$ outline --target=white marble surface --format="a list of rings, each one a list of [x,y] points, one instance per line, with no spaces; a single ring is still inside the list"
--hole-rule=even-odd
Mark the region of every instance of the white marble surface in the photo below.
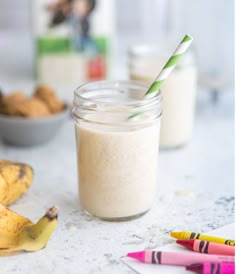
[[[100,273],[134,273],[120,261],[120,257],[131,251],[157,247],[174,241],[168,235],[168,231],[180,229],[197,231],[201,232],[211,230],[234,221],[234,158],[233,149],[234,145],[233,96],[231,92],[226,92],[221,95],[219,104],[215,106],[209,104],[208,98],[204,95],[199,96],[194,134],[193,138],[187,146],[181,149],[172,151],[161,151],[159,162],[158,194],[152,210],[143,217],[133,221],[117,223],[111,223],[90,219],[81,212],[77,195],[77,183],[76,156],[73,120],[68,120],[55,139],[49,143],[38,147],[26,148],[12,147],[0,142],[0,158],[29,163],[33,166],[35,173],[34,183],[30,190],[20,199],[11,208],[35,221],[44,214],[45,209],[55,204],[60,208],[58,226],[46,248],[36,253],[26,253],[15,256],[0,258],[1,268],[0,272],[4,274],[26,274],[30,273],[41,274],[55,273],[60,274],[83,273],[87,274]]]

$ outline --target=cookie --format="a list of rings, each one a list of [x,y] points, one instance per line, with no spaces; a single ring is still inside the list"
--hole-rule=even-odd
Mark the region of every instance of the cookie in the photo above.
[[[34,92],[34,97],[39,99],[44,102],[47,106],[49,110],[52,114],[62,111],[64,107],[64,105],[63,101],[59,99],[56,95],[56,94],[52,88],[46,85],[39,85],[36,89],[35,94]]]

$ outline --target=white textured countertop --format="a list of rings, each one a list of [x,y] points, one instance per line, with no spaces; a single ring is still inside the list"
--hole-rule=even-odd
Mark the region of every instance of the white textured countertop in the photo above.
[[[141,218],[133,221],[117,223],[111,223],[90,219],[81,212],[77,195],[77,181],[76,158],[74,131],[72,120],[67,122],[58,134],[56,138],[49,143],[39,147],[25,148],[11,147],[0,142],[0,158],[24,162],[31,164],[35,172],[35,179],[32,187],[23,197],[14,204],[11,208],[35,221],[41,217],[47,208],[55,204],[60,208],[58,226],[46,248],[36,253],[26,253],[14,256],[0,258],[1,273],[6,274],[13,273],[17,274],[78,273],[134,273],[120,261],[120,257],[131,251],[157,247],[174,241],[167,234],[172,230],[189,230],[201,232],[211,230],[234,221],[234,156],[233,151],[234,145],[233,96],[229,91],[221,95],[221,100],[217,106],[211,106],[205,97],[198,102],[194,136],[189,145],[181,149],[172,151],[161,151],[159,161],[158,195],[151,211]]]

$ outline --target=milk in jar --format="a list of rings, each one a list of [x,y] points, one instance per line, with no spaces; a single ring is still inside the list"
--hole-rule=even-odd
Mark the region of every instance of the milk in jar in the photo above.
[[[75,124],[77,150],[79,193],[80,203],[83,211],[91,216],[107,220],[126,220],[141,216],[150,209],[155,198],[157,181],[157,173],[159,138],[161,107],[161,96],[159,90],[155,96],[147,100],[143,100],[143,96],[148,87],[146,84],[140,84],[130,81],[99,81],[89,83],[82,86],[75,91],[74,108],[73,113]]]

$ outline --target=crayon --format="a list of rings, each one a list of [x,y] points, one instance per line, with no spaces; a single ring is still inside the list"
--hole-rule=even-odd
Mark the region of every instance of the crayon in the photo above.
[[[234,256],[235,254],[235,250],[234,246],[225,245],[211,242],[194,239],[189,239],[191,240],[177,240],[176,243],[181,245],[193,251],[209,254],[223,255]]]
[[[188,253],[170,252],[158,251],[144,250],[144,251],[128,253],[127,256],[131,258],[133,258],[140,261],[144,263],[159,264],[172,265],[176,265],[187,266],[192,264],[208,262],[216,263],[225,262],[234,262],[234,256],[228,256],[212,255],[196,253]]]
[[[219,243],[220,244],[224,244],[228,245],[235,246],[235,241],[230,239],[226,239],[217,237],[204,234],[197,233],[191,232],[184,231],[180,232],[172,232],[170,233],[171,237],[173,237],[180,240],[185,240],[194,239],[205,240],[211,242]]]
[[[208,263],[201,264],[197,264],[191,265],[186,267],[186,270],[192,271],[201,274],[234,274],[235,266],[235,264],[233,263],[212,263],[206,262]]]

